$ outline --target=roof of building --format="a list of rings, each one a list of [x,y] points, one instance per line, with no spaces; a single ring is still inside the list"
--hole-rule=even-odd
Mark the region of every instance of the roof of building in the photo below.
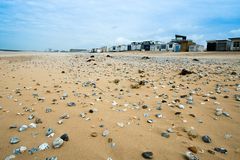
[[[240,40],[240,37],[235,37],[233,38],[228,38],[231,40]]]

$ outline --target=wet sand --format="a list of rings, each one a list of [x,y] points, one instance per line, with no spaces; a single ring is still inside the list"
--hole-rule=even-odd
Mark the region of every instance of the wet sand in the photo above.
[[[240,95],[240,53],[155,53],[140,52],[128,53],[85,54],[39,53],[14,53],[10,55],[6,52],[0,52],[0,107],[0,160],[12,154],[13,150],[21,146],[26,146],[28,150],[34,147],[36,148],[45,142],[49,144],[50,148],[46,150],[37,152],[31,155],[27,151],[15,156],[18,160],[33,159],[42,160],[48,157],[56,156],[61,160],[71,159],[76,160],[82,159],[87,160],[97,159],[102,160],[116,160],[143,159],[142,153],[148,151],[153,152],[153,159],[176,160],[186,159],[185,152],[189,151],[189,147],[194,146],[198,150],[195,154],[199,159],[210,160],[240,160],[240,101],[236,100],[235,95]],[[66,132],[70,138],[61,147],[56,149],[52,148],[52,142]],[[29,128],[25,131],[19,132],[19,127],[24,124],[35,123],[36,118],[40,118],[43,122],[38,124],[36,128]],[[225,154],[214,151],[215,147],[224,147],[229,151]],[[44,135],[48,128],[52,128],[55,134],[52,138]],[[9,139],[16,135],[21,141],[16,144],[10,144]],[[65,113],[69,115],[70,119],[64,119],[62,124],[57,124],[61,116]],[[211,143],[205,143],[201,138],[205,135],[211,136]],[[193,72],[193,74],[179,75],[183,68]],[[216,108],[221,108],[225,114],[216,115]],[[76,107],[67,106],[67,102],[76,102]],[[193,98],[193,104],[187,103],[189,97]],[[163,131],[169,134],[168,138],[162,136]],[[102,133],[107,130],[109,134],[104,137]],[[52,112],[46,113],[46,108],[51,108]],[[33,114],[34,118],[29,121],[28,116]],[[17,128],[9,129],[10,125],[16,125]],[[64,93],[68,94],[67,98],[63,98]],[[179,105],[183,105],[185,109],[180,109]],[[90,136],[95,131],[96,137]],[[162,115],[156,118],[156,114]],[[79,116],[84,113],[84,117]]]

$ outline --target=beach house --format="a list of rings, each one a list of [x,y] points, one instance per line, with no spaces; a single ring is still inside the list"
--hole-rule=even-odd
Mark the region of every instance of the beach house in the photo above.
[[[209,40],[211,41],[207,41],[207,51],[229,51],[231,47],[231,41],[229,40]]]
[[[231,46],[230,47],[231,51],[240,51],[240,37],[236,37],[238,38],[229,38],[231,41]]]

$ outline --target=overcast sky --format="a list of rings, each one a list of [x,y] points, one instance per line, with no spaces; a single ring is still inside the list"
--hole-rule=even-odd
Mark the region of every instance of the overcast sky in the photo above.
[[[205,44],[208,39],[225,39],[231,37],[240,37],[240,5],[239,0],[0,0],[0,48],[13,49],[44,50],[48,48],[58,49],[85,48],[100,47],[106,45],[110,46],[116,44],[128,43],[132,41],[153,40],[158,40],[167,42],[173,38],[175,34],[182,34],[187,36],[200,44]]]

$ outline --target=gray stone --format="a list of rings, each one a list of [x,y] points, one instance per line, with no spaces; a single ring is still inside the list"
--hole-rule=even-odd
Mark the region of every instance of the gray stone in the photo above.
[[[56,148],[60,148],[63,144],[64,143],[63,139],[62,139],[59,137],[57,138],[53,141],[53,147]]]
[[[102,134],[103,137],[105,137],[109,135],[109,130],[104,130]]]
[[[167,132],[162,132],[161,135],[162,137],[169,138],[170,136],[171,135]]]
[[[49,157],[44,160],[57,160],[59,159],[55,156],[51,156],[53,157]]]
[[[11,137],[10,139],[10,143],[12,144],[16,144],[21,141],[20,140],[18,137],[17,137]]]
[[[217,147],[213,149],[215,150],[215,151],[220,153],[227,154],[228,151],[226,151],[228,150],[222,147]]]
[[[15,155],[21,154],[27,150],[27,147],[23,146],[20,146],[20,147],[13,150],[13,154],[17,154]]]
[[[42,144],[38,147],[40,151],[45,150],[50,148],[48,144],[49,143],[44,143]]]
[[[20,132],[24,131],[29,127],[27,125],[24,125],[20,126],[20,127],[18,131]]]
[[[45,136],[48,136],[54,132],[55,131],[51,128],[48,128],[45,134]]]
[[[206,135],[202,136],[202,138],[203,142],[207,143],[211,143],[211,138],[207,135]]]
[[[33,149],[29,149],[28,152],[30,154],[32,154],[39,151],[39,149],[37,148],[31,148]]]
[[[188,151],[185,153],[185,157],[189,160],[199,160],[199,158],[195,156],[192,152]]]
[[[76,105],[76,103],[74,102],[69,102],[68,101],[67,106],[71,107],[75,107]]]
[[[143,152],[142,155],[143,158],[148,159],[153,159],[153,152],[147,151],[148,152]]]
[[[16,158],[16,156],[14,155],[10,155],[4,158],[6,159],[3,160],[11,160]]]

